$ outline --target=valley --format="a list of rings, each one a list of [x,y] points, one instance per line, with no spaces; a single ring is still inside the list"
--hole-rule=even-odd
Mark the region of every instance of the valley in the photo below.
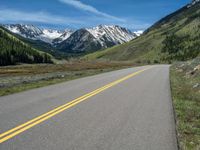
[[[9,14],[7,22],[0,18],[3,23],[0,24],[0,109],[0,149],[50,149],[54,148],[58,149],[97,150],[101,149],[126,150],[134,149],[143,150],[159,150],[163,149],[170,150],[200,150],[200,144],[200,35],[200,0],[193,0],[188,3],[175,2],[179,8],[165,16],[159,17],[160,19],[148,26],[143,22],[137,20],[130,20],[129,15],[136,15],[151,20],[148,16],[155,17],[159,16],[158,11],[151,9],[154,14],[148,13],[149,5],[147,10],[137,11],[143,4],[147,8],[146,2],[128,2],[117,8],[113,7],[111,12],[117,11],[119,17],[101,11],[86,2],[93,4],[98,3],[79,0],[58,0],[51,2],[44,0],[44,3],[54,3],[67,14],[71,12],[75,16],[70,19],[65,16],[56,16],[42,11],[34,14],[26,13],[23,21],[15,19]],[[175,6],[174,2],[152,2],[151,8],[158,6],[167,12],[168,7]],[[108,5],[112,2],[103,0],[94,6]],[[85,15],[90,15],[86,20],[80,20]],[[22,15],[22,12],[16,12],[15,16]],[[29,20],[29,15],[36,21]],[[32,3],[38,6],[38,2],[34,1]],[[134,24],[139,29],[133,29]],[[58,10],[53,10],[59,15]],[[97,25],[99,21],[104,23]],[[88,21],[92,19],[95,23]],[[55,20],[59,22],[52,24]],[[4,10],[7,14],[9,11]],[[132,12],[138,11],[134,14]]]

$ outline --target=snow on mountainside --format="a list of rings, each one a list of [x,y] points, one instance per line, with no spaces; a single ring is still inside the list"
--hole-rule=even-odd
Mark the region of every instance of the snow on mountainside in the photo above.
[[[60,50],[66,52],[73,52],[71,53],[78,52],[84,52],[95,51],[113,46],[127,42],[137,37],[137,35],[129,30],[125,28],[115,25],[99,25],[99,26],[91,28],[86,28],[80,29],[76,31],[67,39],[55,46]]]
[[[194,5],[199,2],[200,2],[200,0],[192,0],[192,4]]]
[[[58,50],[74,52],[78,51],[85,52],[83,51],[97,50],[110,47],[115,45],[120,44],[127,42],[128,42],[133,39],[142,34],[142,31],[132,32],[129,30],[125,28],[121,27],[117,25],[100,25],[96,27],[79,29],[75,31],[67,29],[62,31],[56,30],[45,29],[41,29],[37,27],[32,25],[15,24],[11,24],[9,25],[5,25],[3,26],[12,32],[20,35],[26,38],[34,40],[43,41],[43,42],[51,44],[51,46],[58,49]]]
[[[56,45],[67,39],[71,36],[72,32],[73,33],[75,32],[72,30],[67,29],[62,33],[63,34],[58,37],[53,39],[52,44],[55,45]]]
[[[12,32],[20,35],[27,38],[36,39],[36,37],[41,35],[43,33],[42,30],[37,27],[36,27],[32,25],[15,24],[8,24],[3,26]]]
[[[43,32],[43,36],[50,39],[54,39],[60,37],[63,33],[63,32],[56,30],[52,30],[44,29]]]
[[[144,31],[143,30],[139,30],[134,32],[132,33],[134,33],[138,36],[142,35]]]
[[[61,41],[63,41],[70,37],[70,35],[75,31],[71,30],[67,30],[69,29],[65,30],[65,31],[59,38],[63,40]]]
[[[57,30],[44,29],[42,30],[43,32],[39,37],[38,35],[37,39],[45,42],[48,43],[52,44],[52,41],[56,38],[60,37],[63,33],[62,32]]]
[[[99,25],[99,26],[92,28],[85,29],[88,31],[100,42],[102,46],[105,46],[105,42],[106,40],[112,42],[116,44],[121,44],[125,42],[127,42],[133,39],[137,36],[135,33],[133,33],[125,28],[115,25],[107,26],[109,25]]]
[[[61,40],[64,40],[69,37],[72,33],[71,29],[68,33],[68,30],[63,31],[47,29],[41,29],[37,27],[32,25],[16,24],[8,24],[3,26],[12,32],[20,35],[26,38],[28,38],[34,40],[40,40],[44,42],[52,44],[53,40],[59,38],[61,38]]]
[[[192,0],[192,1],[187,7],[189,8],[196,4],[196,3],[200,2],[200,0]]]

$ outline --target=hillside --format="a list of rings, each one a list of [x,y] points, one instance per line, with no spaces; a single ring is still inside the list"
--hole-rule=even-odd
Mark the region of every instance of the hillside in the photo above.
[[[175,113],[176,111],[176,117],[177,123],[176,121],[179,142],[180,144],[180,150],[199,150],[200,146],[200,117],[199,119],[200,113],[200,80],[200,58],[196,58],[194,59],[189,61],[179,62],[174,63],[171,67],[170,74],[171,85],[173,102]]]
[[[174,60],[187,60],[195,57],[199,55],[200,49],[200,2],[196,0],[196,3],[192,3],[169,15],[162,19],[156,23],[151,27],[145,31],[143,35],[127,43],[90,54],[84,57],[84,59],[93,60],[107,60],[122,61],[147,62],[153,62],[157,63],[162,62],[170,62]]]
[[[39,51],[31,47],[27,44],[26,44],[15,37],[7,32],[3,27],[0,27],[0,66],[9,65],[13,65],[19,63],[52,63],[51,57],[49,54],[42,52]]]

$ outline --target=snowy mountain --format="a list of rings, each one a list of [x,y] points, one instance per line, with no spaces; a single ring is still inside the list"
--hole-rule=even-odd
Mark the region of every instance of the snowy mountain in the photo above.
[[[113,26],[115,25],[110,26],[106,25],[99,25],[99,26],[92,28],[85,28],[78,30],[72,34],[69,38],[62,42],[58,45],[58,49],[62,50],[63,51],[75,52],[94,51],[101,49],[107,48],[115,45],[124,43],[129,41],[138,36],[134,33],[125,28],[118,26]]]
[[[72,30],[69,30],[69,33],[68,30],[63,31],[57,30],[45,29],[41,29],[33,25],[15,24],[8,24],[3,26],[12,32],[16,34],[18,34],[23,37],[26,38],[34,40],[38,40],[42,41],[46,43],[52,44],[55,39],[60,38],[60,40],[64,40],[70,36],[73,32]]]
[[[36,27],[32,25],[15,24],[14,24],[8,24],[3,26],[12,32],[20,35],[26,38],[34,39],[35,41],[36,37],[37,37],[41,35],[42,33],[43,35],[43,31],[37,27]]]
[[[101,49],[102,47],[98,40],[88,31],[85,29],[80,29],[75,32],[67,39],[59,44],[57,47],[60,51],[71,53],[75,53],[91,51],[95,51]]]
[[[38,39],[43,41],[47,43],[50,43],[51,44],[53,40],[61,36],[62,36],[63,32],[62,31],[54,30],[46,29],[41,30],[43,31],[43,35],[42,33],[38,38]]]
[[[135,38],[140,35],[143,31],[132,32],[129,30],[125,28],[115,25],[100,25],[96,27],[90,28],[86,28],[80,29],[75,31],[67,29],[62,31],[58,30],[42,29],[33,25],[15,24],[8,24],[3,26],[15,34],[18,34],[23,37],[29,39],[34,40],[34,42],[38,42],[39,43],[35,45],[41,45],[41,41],[48,44],[54,49],[60,50],[66,52],[76,52],[95,51],[100,49],[104,49],[115,45],[124,43],[129,41]]]
[[[121,44],[125,42],[127,42],[131,40],[137,36],[137,35],[133,33],[125,28],[119,27],[121,26],[116,26],[112,25],[112,26],[103,25],[99,25],[99,26],[93,28],[87,29],[86,30],[90,32],[100,43],[103,47],[107,47],[106,44],[107,41],[111,42],[115,44]]]
[[[67,39],[71,36],[72,32],[73,33],[75,32],[72,30],[66,29],[60,36],[53,39],[52,43],[53,45],[57,45],[63,41]]]

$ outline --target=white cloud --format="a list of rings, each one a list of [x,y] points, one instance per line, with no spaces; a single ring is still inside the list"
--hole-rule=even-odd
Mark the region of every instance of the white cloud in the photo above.
[[[111,19],[121,22],[124,22],[127,21],[118,17],[113,16],[106,13],[102,12],[98,10],[94,7],[90,5],[85,4],[82,2],[78,0],[59,0],[59,1],[68,5],[70,5],[78,9],[92,13],[98,15]]]
[[[53,15],[49,13],[40,11],[38,12],[29,12],[21,11],[13,9],[1,9],[0,7],[0,23],[33,23],[48,24],[60,26],[66,26],[74,28],[90,27],[95,26],[100,24],[104,24],[113,25],[111,24],[123,26],[132,30],[141,29],[145,29],[151,25],[143,22],[132,21],[132,19],[130,18],[125,18],[125,21],[122,22],[118,20],[109,18],[110,17],[97,17],[93,16],[77,17],[66,17],[55,15]],[[89,6],[88,9],[90,8]]]
[[[44,23],[57,24],[65,24],[63,25],[72,24],[79,24],[83,22],[76,20],[69,18],[54,15],[48,14],[50,13],[40,12],[25,12],[16,10],[8,9],[0,9],[0,20],[1,22],[16,21],[36,22]]]

